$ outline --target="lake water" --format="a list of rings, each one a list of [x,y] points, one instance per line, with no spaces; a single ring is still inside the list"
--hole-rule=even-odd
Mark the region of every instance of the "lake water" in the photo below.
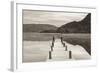
[[[63,60],[61,61],[69,60],[68,55],[70,54],[68,54],[71,49],[72,53],[72,60],[84,60],[89,59],[91,58],[89,54],[87,52],[83,47],[83,46],[76,44],[78,45],[74,45],[69,43],[65,41],[64,42],[66,43],[68,51],[64,51],[64,47],[63,47],[59,38],[60,38],[61,34],[55,33],[57,34],[52,33],[54,34],[48,34],[42,33],[44,34],[40,33],[24,33],[23,40],[24,38],[23,45],[23,54],[22,58],[23,56],[23,61],[24,63],[29,62],[45,62],[51,60],[49,58],[49,51],[51,50],[52,38],[54,35],[56,38],[55,46],[54,50],[57,50],[52,52],[52,55],[53,59],[52,57],[51,61],[57,61],[61,60],[59,61]],[[90,36],[90,34],[76,34],[78,35],[72,34],[66,34],[68,35],[63,34],[64,37],[68,36],[67,37],[67,38],[71,37],[78,38],[89,38]],[[60,51],[57,49],[61,48]]]

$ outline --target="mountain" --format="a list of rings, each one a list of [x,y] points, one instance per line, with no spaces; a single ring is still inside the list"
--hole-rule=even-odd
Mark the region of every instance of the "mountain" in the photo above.
[[[74,21],[63,25],[57,29],[57,32],[60,33],[91,33],[91,14],[89,13],[84,19],[78,22]]]
[[[58,28],[56,26],[48,24],[23,24],[23,32],[42,32],[40,33],[45,32],[47,32],[49,29],[49,32],[53,30],[56,30]]]

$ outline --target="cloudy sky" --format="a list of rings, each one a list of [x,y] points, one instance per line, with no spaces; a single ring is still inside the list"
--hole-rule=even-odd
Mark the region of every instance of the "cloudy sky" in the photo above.
[[[76,13],[72,12],[74,13],[70,12],[56,12],[42,11],[37,11],[27,10],[23,10],[23,24],[49,24],[54,25],[58,27],[60,27],[60,26],[73,21],[79,21],[83,19],[87,14],[88,13]]]

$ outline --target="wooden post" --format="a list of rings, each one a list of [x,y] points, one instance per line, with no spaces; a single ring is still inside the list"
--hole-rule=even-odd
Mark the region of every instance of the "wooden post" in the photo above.
[[[49,53],[49,59],[52,59],[52,54],[50,50]]]
[[[63,45],[63,39],[61,35],[61,41]]]
[[[62,36],[61,38],[61,43],[62,41]]]
[[[52,47],[54,47],[54,42],[52,42]]]
[[[53,46],[51,46],[51,51],[53,51]]]
[[[69,51],[69,59],[72,59],[72,51]]]
[[[55,41],[55,37],[53,35],[53,42],[52,40],[53,44]]]
[[[67,51],[67,46],[65,46],[65,51]]]
[[[65,43],[63,43],[64,48],[65,47]]]

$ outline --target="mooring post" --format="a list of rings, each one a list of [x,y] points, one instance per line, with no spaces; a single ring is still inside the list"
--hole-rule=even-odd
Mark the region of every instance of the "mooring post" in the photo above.
[[[53,42],[52,40],[53,44],[55,41],[55,37],[53,35]]]
[[[63,45],[63,37],[61,35],[61,41]]]
[[[72,51],[69,51],[69,59],[72,59]]]
[[[61,38],[61,43],[62,41],[62,36]]]
[[[52,59],[52,54],[50,50],[49,53],[49,59]]]
[[[52,42],[52,47],[54,47],[54,42]]]
[[[65,43],[63,43],[64,48],[65,47]]]
[[[51,46],[51,51],[53,51],[53,46]]]
[[[65,51],[67,51],[67,46],[65,46]]]

